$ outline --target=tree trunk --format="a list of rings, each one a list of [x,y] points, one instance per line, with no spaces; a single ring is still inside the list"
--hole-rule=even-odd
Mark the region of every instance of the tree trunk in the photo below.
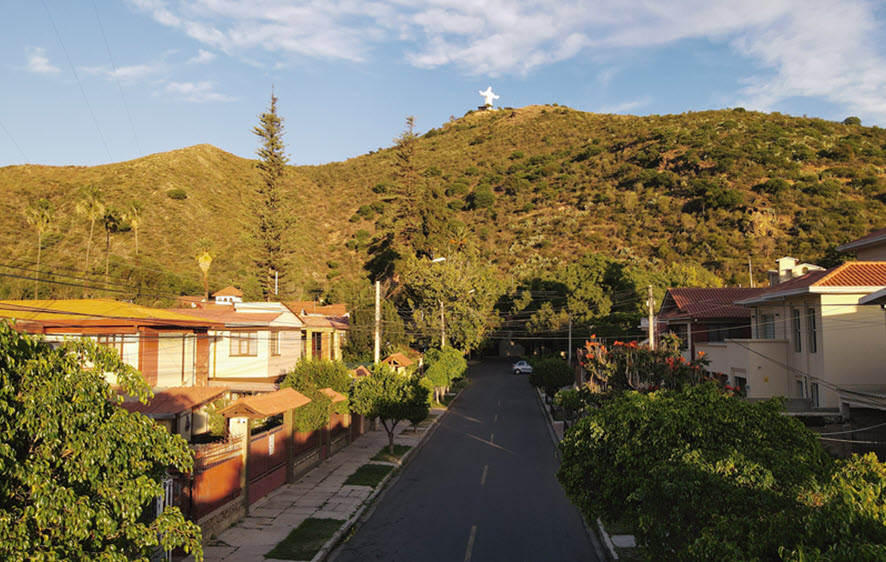
[[[94,229],[94,219],[90,226],[90,232],[87,244],[87,248],[86,261],[84,270],[83,293],[84,299],[87,295],[88,283],[89,266],[89,262],[91,247],[91,242],[93,237]]]
[[[35,285],[34,300],[39,300],[39,295],[38,293],[39,289],[38,285],[39,281],[40,267],[41,260],[42,240],[42,235],[38,233],[38,241],[37,264],[35,278]]]

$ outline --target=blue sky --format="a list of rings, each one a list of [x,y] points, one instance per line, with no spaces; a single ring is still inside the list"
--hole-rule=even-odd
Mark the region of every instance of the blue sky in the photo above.
[[[314,0],[303,2],[274,0],[30,0],[4,3],[0,37],[0,164],[99,165],[207,142],[242,157],[253,158],[258,141],[251,132],[274,87],[287,131],[288,151],[294,164],[318,164],[342,160],[390,145],[402,129],[405,116],[414,115],[421,133],[482,104],[478,91],[492,85],[502,107],[557,103],[584,111],[646,115],[736,107],[840,120],[854,114],[866,125],[886,125],[886,7],[882,2],[859,0],[737,0],[727,1],[579,0],[566,2],[529,0]]]

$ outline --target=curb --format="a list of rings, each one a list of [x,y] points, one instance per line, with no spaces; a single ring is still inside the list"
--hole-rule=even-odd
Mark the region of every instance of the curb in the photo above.
[[[399,466],[386,475],[357,511],[353,514],[325,544],[309,562],[324,562],[336,547],[341,543],[344,536],[348,533],[361,521],[370,517],[376,504],[374,500],[384,494],[392,482],[399,477],[400,471],[414,455],[420,451],[440,424],[449,414],[453,406],[462,394],[462,389],[449,404],[443,414],[435,418],[433,423],[425,431],[419,442],[406,453],[401,460]]]
[[[598,558],[601,562],[607,560],[619,560],[610,537],[598,519],[597,523],[599,528],[600,537],[582,516],[582,520],[590,542]],[[559,441],[553,427],[553,419],[544,401],[540,389],[535,388],[537,402],[544,415],[547,422],[548,433],[554,446],[556,456],[560,460]],[[601,537],[606,546],[606,551],[601,543]]]

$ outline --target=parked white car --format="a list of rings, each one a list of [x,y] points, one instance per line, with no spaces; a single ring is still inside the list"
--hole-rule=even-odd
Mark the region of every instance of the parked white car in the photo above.
[[[517,375],[526,374],[532,373],[533,369],[525,360],[521,360],[514,364],[513,363],[512,370],[513,374]]]

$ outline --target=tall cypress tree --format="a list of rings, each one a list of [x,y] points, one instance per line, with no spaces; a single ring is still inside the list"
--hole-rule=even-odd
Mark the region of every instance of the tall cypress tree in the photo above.
[[[254,224],[252,238],[254,249],[253,262],[262,287],[263,297],[268,301],[275,299],[275,286],[283,281],[285,274],[285,260],[284,242],[289,220],[284,198],[285,167],[288,162],[282,137],[284,133],[283,119],[277,113],[276,105],[277,100],[272,91],[270,108],[260,115],[260,124],[252,129],[261,140],[257,153],[260,159],[257,165],[261,178],[256,190],[257,197],[253,206]]]

